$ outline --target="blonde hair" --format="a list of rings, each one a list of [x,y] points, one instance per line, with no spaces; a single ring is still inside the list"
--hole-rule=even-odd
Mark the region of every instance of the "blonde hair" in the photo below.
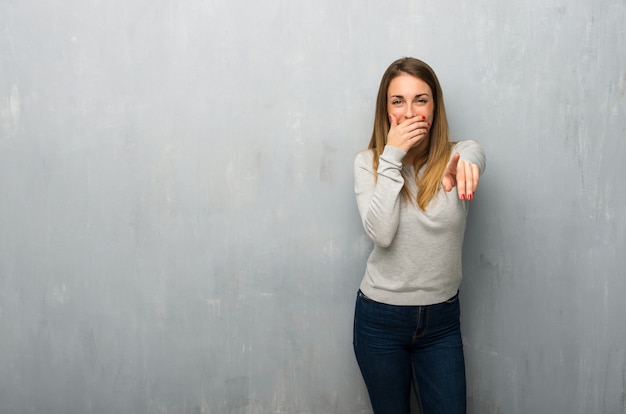
[[[413,164],[418,191],[416,198],[417,204],[421,210],[425,211],[427,206],[440,189],[443,175],[449,161],[452,144],[449,140],[449,131],[442,91],[435,73],[429,65],[418,59],[406,57],[395,61],[387,69],[382,77],[377,96],[373,131],[368,148],[373,151],[373,169],[376,180],[379,160],[387,140],[387,135],[391,126],[387,109],[387,96],[389,85],[394,78],[402,74],[408,74],[424,81],[430,88],[433,94],[434,108],[434,114],[428,143],[424,150],[414,158]],[[411,199],[411,194],[405,182],[401,192],[403,198],[406,202]],[[421,177],[417,174],[424,165],[426,166]]]

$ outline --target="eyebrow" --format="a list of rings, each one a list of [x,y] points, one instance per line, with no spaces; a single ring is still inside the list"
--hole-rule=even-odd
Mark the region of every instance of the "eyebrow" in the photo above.
[[[390,99],[395,98],[404,98],[404,96],[400,95],[392,95],[388,98]],[[423,96],[431,97],[430,96],[430,95],[426,93],[422,93],[415,96],[417,98]]]

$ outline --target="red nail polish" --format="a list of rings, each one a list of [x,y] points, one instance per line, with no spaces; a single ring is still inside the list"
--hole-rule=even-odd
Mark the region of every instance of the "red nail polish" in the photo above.
[[[465,194],[461,194],[461,200],[465,200]]]
[[[422,116],[422,119],[425,120],[427,118],[424,116]]]
[[[468,196],[468,200],[472,200],[473,196],[474,195],[470,194]]]

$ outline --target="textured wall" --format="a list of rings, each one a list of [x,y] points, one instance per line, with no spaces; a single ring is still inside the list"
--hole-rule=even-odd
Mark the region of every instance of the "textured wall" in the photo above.
[[[369,139],[376,90],[383,71],[392,60],[408,54],[428,61],[440,75],[455,139],[478,139],[488,152],[488,168],[470,215],[465,254],[465,277],[462,293],[470,413],[626,413],[625,245],[626,63],[626,5],[623,0],[517,1],[353,1],[83,0],[0,0],[0,412],[21,413],[369,413],[369,402],[351,350],[352,304],[370,246],[360,227],[352,190],[352,160]]]

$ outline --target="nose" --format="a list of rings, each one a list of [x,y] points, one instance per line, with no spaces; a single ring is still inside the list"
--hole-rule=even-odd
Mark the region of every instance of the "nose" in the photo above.
[[[414,109],[412,105],[407,105],[407,108],[405,114],[405,118],[409,119],[413,118],[416,114]]]

